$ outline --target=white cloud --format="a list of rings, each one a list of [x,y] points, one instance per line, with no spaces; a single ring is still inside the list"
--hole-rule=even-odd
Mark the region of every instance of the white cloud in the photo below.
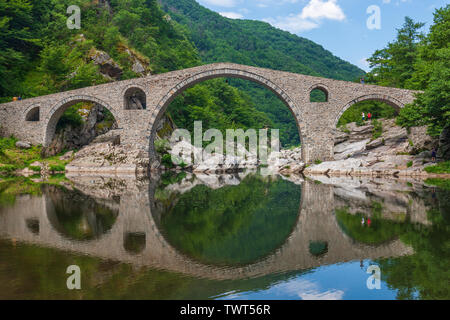
[[[311,30],[319,27],[319,23],[309,20],[302,19],[300,14],[298,15],[290,15],[286,17],[268,18],[263,20],[278,28],[284,30],[294,33],[299,33],[299,32]]]
[[[297,279],[296,280],[281,284],[277,286],[276,285],[277,289],[287,293],[296,295],[304,300],[342,300],[344,296],[344,291],[334,289],[322,291],[318,284],[312,282],[307,280]]]
[[[239,13],[235,12],[219,12],[219,14],[227,18],[234,19],[242,19],[243,17],[243,15]]]
[[[236,6],[236,1],[234,0],[203,0],[201,1],[211,5],[223,7],[228,7],[230,8]]]
[[[337,0],[330,0],[326,1],[320,0],[311,0],[306,7],[303,8],[301,15],[301,19],[312,19],[314,20],[327,19],[340,21],[345,20],[346,17],[343,11],[337,3]]]
[[[360,59],[357,63],[357,65],[361,68],[366,71],[369,71],[370,67],[370,63],[367,60],[367,58],[364,58]]]
[[[286,17],[268,18],[263,20],[276,27],[293,33],[297,33],[314,29],[319,27],[323,20],[345,21],[346,17],[341,7],[337,4],[337,0],[310,0],[306,6],[302,9],[301,13],[295,15],[293,14]]]

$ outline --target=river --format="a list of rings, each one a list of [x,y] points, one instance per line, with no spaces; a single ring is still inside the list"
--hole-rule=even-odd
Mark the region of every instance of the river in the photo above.
[[[187,173],[170,173],[149,178],[71,176],[54,183],[44,183],[27,179],[2,181],[0,187],[0,299],[290,299],[449,299],[448,282],[450,278],[450,191],[429,185],[419,180],[342,178],[265,175],[253,172],[230,175],[194,175]],[[69,290],[67,284],[69,266],[79,266],[81,289]]]

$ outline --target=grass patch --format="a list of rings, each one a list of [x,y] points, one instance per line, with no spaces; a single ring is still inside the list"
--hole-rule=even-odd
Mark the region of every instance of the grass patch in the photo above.
[[[10,174],[17,170],[19,168],[15,165],[7,164],[0,166],[0,174]]]
[[[316,160],[313,162],[317,165],[321,164],[323,162],[320,160]]]
[[[59,154],[55,156],[43,159],[41,156],[42,146],[33,146],[29,149],[20,149],[15,146],[17,139],[13,137],[8,138],[0,138],[0,174],[10,174],[14,172],[28,167],[31,170],[35,172],[41,172],[41,167],[37,166],[31,166],[29,165],[37,161],[43,164],[48,164],[48,165],[52,171],[64,171],[66,165],[72,160],[62,160],[58,159],[64,154]]]
[[[55,172],[64,172],[65,170],[65,165],[63,164],[54,164],[50,165],[50,171]]]
[[[435,178],[431,179],[428,179],[425,181],[427,184],[435,186],[441,188],[441,189],[450,191],[450,179],[442,179]]]
[[[413,161],[409,161],[407,164],[408,169],[409,168],[413,166]]]
[[[442,162],[434,166],[432,166],[425,168],[425,171],[428,173],[441,174],[450,173],[450,161],[445,161],[447,162]]]
[[[0,180],[0,207],[10,205],[14,205],[17,196],[22,195],[26,195],[39,196],[43,193],[41,187],[44,185],[50,185],[61,186],[61,182],[66,182],[70,181],[66,179],[65,175],[58,175],[50,176],[48,180],[43,182],[35,182],[30,179],[41,178],[37,175],[29,178],[23,177],[8,177]]]
[[[41,167],[37,166],[30,166],[29,169],[35,172],[39,172],[41,171]]]
[[[375,118],[372,122],[374,128],[372,132],[372,140],[375,140],[382,136],[383,131],[382,122],[381,122],[376,119]]]

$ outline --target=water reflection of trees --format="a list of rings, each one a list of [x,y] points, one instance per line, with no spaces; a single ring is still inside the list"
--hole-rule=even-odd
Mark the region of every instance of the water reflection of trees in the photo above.
[[[296,223],[300,208],[301,192],[300,187],[278,178],[264,178],[256,176],[247,176],[238,186],[228,186],[215,190],[203,185],[199,185],[177,198],[175,206],[170,208],[162,215],[161,224],[168,241],[181,252],[203,263],[222,265],[248,264],[266,256],[281,246],[286,240],[292,231]]]
[[[407,217],[401,221],[384,218],[382,203],[372,203],[372,209],[355,213],[350,213],[347,206],[336,210],[337,221],[342,230],[355,241],[367,244],[376,245],[397,238],[413,248],[414,254],[397,258],[381,259],[377,261],[382,271],[382,278],[390,288],[398,290],[397,298],[403,300],[408,299],[450,299],[450,294],[448,284],[450,277],[450,190],[434,188],[424,188],[423,192],[414,195],[422,200],[427,210],[427,219],[430,223],[426,225],[411,222]],[[370,216],[371,222],[370,228],[367,224],[367,220]],[[365,218],[365,224],[361,223]]]
[[[63,188],[52,186],[44,186],[48,189],[46,193],[51,204],[48,208],[49,219],[55,229],[65,237],[71,239],[84,241],[89,240],[98,239],[112,228],[116,220],[119,213],[118,208],[114,208],[114,205],[103,203],[76,191],[69,191]]]
[[[431,189],[427,194],[426,201],[432,206],[428,213],[428,218],[431,223],[429,226],[417,226],[408,228],[404,233],[399,236],[401,240],[412,247],[415,253],[410,256],[384,260],[379,262],[383,271],[383,279],[387,282],[389,286],[398,290],[397,298],[402,300],[409,299],[450,299],[450,294],[448,282],[450,278],[450,223],[449,219],[450,209],[450,191],[441,189]]]

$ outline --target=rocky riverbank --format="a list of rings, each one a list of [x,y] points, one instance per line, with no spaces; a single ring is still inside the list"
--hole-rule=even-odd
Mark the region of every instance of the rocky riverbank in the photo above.
[[[415,127],[408,130],[395,125],[395,119],[375,121],[362,126],[352,123],[335,131],[335,161],[319,163],[309,166],[302,172],[306,175],[319,175],[340,176],[344,175],[357,176],[391,176],[432,177],[437,175],[426,173],[425,168],[434,165],[432,161],[432,149],[440,147],[440,141],[429,136],[426,127]]]
[[[302,161],[301,148],[270,153],[268,160],[268,164],[263,166],[266,171],[286,175],[294,174],[340,176],[391,176],[398,177],[403,176],[427,178],[432,177],[450,177],[450,175],[439,175],[427,173],[424,168],[434,165],[431,158],[431,151],[435,148],[441,148],[442,142],[427,135],[425,127],[407,129],[396,126],[394,120],[380,120],[360,126],[353,123],[349,124],[344,128],[336,129],[334,134],[335,144],[335,161],[324,162],[307,165]],[[230,156],[224,157],[218,155],[207,157],[200,164],[178,166],[167,164],[162,155],[157,163],[151,163],[145,152],[128,148],[120,145],[120,135],[118,131],[112,130],[107,134],[96,138],[90,145],[83,148],[73,156],[73,161],[66,167],[66,171],[82,173],[144,173],[151,169],[155,171],[187,171],[206,174],[216,174],[233,172],[245,170],[253,170],[262,166],[255,155],[248,155],[244,158]],[[204,152],[183,141],[175,144],[164,146],[160,152],[170,156],[177,144],[179,148],[189,148],[195,153]],[[188,159],[182,159],[184,163],[189,163]]]

